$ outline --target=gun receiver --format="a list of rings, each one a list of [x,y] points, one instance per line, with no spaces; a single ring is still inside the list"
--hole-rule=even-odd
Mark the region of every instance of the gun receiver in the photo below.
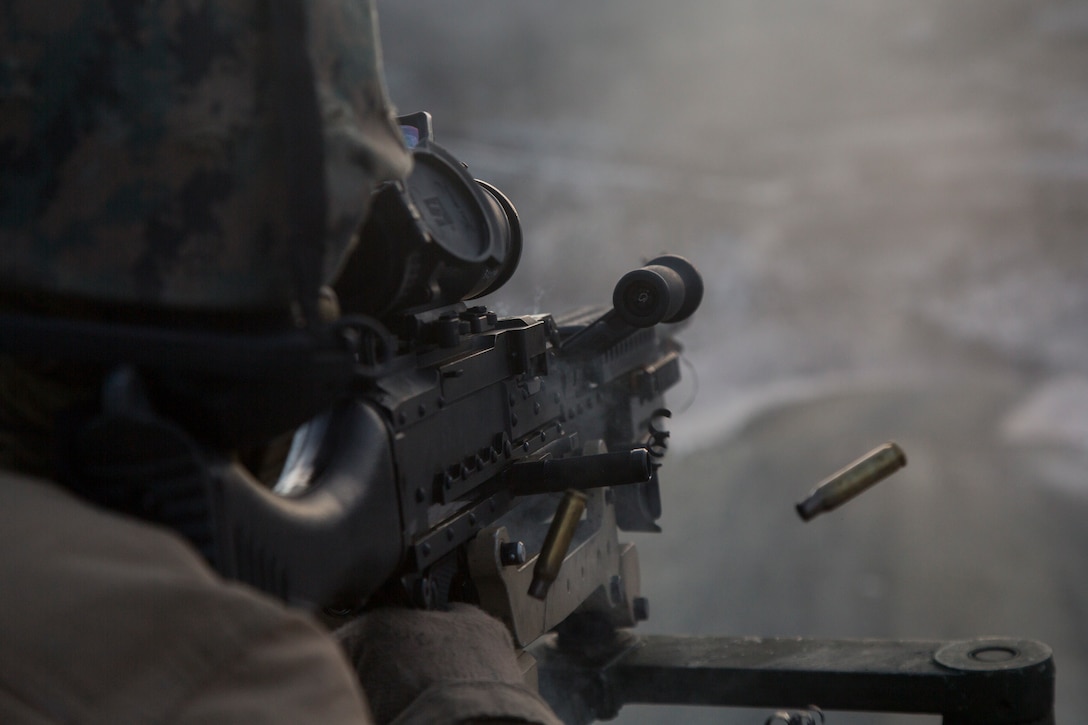
[[[528,644],[589,600],[619,626],[634,625],[639,594],[635,548],[619,545],[616,529],[652,530],[660,509],[656,468],[666,435],[652,424],[663,408],[662,392],[679,379],[679,346],[650,327],[629,325],[614,310],[556,320],[545,315],[501,319],[484,308],[460,306],[389,321],[392,328],[414,332],[401,346],[412,352],[391,364],[389,373],[371,381],[370,399],[388,422],[402,516],[404,555],[398,572],[380,596],[423,606],[441,606],[450,599],[469,598],[507,621],[520,644]],[[561,491],[583,488],[587,515],[570,518],[561,530],[563,545],[545,543],[549,520],[556,509]],[[523,565],[503,564],[502,546],[521,546],[528,551]],[[564,579],[561,588],[547,586],[579,559],[577,582]],[[678,302],[690,301],[686,287],[674,286],[669,292]],[[666,256],[665,262],[697,272],[684,259]],[[538,600],[526,597],[531,588]]]

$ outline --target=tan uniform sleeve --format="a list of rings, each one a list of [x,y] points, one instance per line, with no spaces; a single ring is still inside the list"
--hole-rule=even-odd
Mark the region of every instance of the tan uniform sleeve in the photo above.
[[[282,626],[255,641],[232,661],[219,668],[206,682],[202,683],[177,713],[176,723],[284,723],[288,722],[369,723],[370,719],[360,698],[344,696],[348,693],[359,694],[355,676],[344,665],[339,651],[327,637],[317,637],[306,627]]]
[[[48,483],[0,472],[0,696],[0,723],[70,722],[91,723],[152,722],[205,723],[370,723],[368,709],[352,671],[334,642],[311,621],[246,588],[221,582],[186,544],[163,530],[89,507]]]

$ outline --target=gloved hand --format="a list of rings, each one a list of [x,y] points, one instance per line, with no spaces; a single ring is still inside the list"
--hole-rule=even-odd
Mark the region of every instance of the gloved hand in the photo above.
[[[447,722],[463,721],[455,712],[475,718],[491,718],[525,722],[558,723],[544,703],[526,689],[509,632],[502,623],[472,605],[454,604],[449,612],[440,612],[393,608],[377,609],[337,630],[335,634],[355,666],[377,722],[387,724],[425,695],[432,701],[431,715],[418,718],[423,723],[440,710]]]

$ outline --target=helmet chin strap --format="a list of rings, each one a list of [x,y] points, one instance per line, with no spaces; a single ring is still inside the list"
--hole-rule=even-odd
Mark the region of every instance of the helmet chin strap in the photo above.
[[[301,423],[348,395],[357,373],[355,355],[349,344],[329,326],[277,332],[240,333],[112,323],[43,316],[26,313],[0,313],[0,352],[28,360],[40,359],[101,364],[106,368],[127,364],[140,371],[157,406],[210,442],[226,447],[262,442]]]

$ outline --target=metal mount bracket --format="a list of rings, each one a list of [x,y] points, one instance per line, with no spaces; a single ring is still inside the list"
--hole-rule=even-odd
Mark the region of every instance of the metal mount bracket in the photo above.
[[[545,634],[576,611],[596,612],[606,617],[613,627],[633,626],[638,620],[636,610],[640,584],[637,552],[635,544],[618,542],[614,508],[607,491],[599,489],[588,492],[589,500],[585,522],[586,533],[572,546],[563,563],[560,576],[542,602],[526,595],[532,581],[536,555],[521,565],[510,566],[502,564],[500,550],[511,538],[506,527],[498,526],[482,530],[468,545],[468,565],[479,595],[482,608],[507,623],[518,645],[523,646]]]
[[[1053,725],[1054,669],[1050,647],[1033,640],[986,638],[961,641],[836,640],[789,638],[639,635],[619,631],[612,645],[589,653],[562,648],[554,635],[543,638],[528,650],[537,659],[540,692],[568,725],[615,717],[622,705],[630,703],[766,708],[806,708],[814,705],[826,710],[940,714],[945,725]]]

